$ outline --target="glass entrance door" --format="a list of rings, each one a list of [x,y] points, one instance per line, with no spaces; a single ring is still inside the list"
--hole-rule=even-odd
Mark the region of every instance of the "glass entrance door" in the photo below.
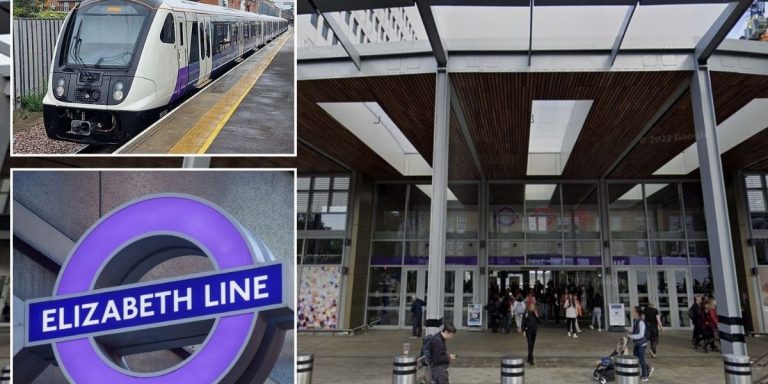
[[[687,311],[692,299],[690,284],[689,273],[686,269],[676,268],[666,268],[664,269],[656,269],[654,276],[655,296],[654,301],[660,313],[661,320],[664,327],[675,328],[690,327],[690,320],[687,315]]]
[[[630,323],[630,311],[636,306],[646,307],[652,300],[659,312],[663,326],[669,328],[682,328],[691,326],[687,314],[688,308],[692,300],[692,291],[690,281],[689,270],[682,268],[654,268],[652,271],[648,269],[627,269],[616,269],[616,289],[619,302],[624,304],[626,323],[628,327]]]
[[[617,286],[616,284],[617,296],[620,303],[624,304],[625,318],[625,326],[630,326],[631,322],[630,311],[636,306],[646,306],[649,301],[649,277],[648,270],[644,269],[616,269],[616,276]]]
[[[400,311],[401,315],[399,324],[401,328],[410,328],[412,325],[412,319],[410,311],[410,307],[414,300],[414,296],[426,301],[427,283],[427,268],[423,267],[418,268],[408,268],[404,269],[404,273],[403,280],[405,283],[403,287],[403,296],[400,301],[403,305]],[[424,322],[426,316],[422,316],[422,322]]]
[[[462,329],[468,326],[467,321],[468,314],[467,309],[468,305],[478,302],[477,272],[473,269],[465,268],[453,268],[445,271],[445,291],[444,322],[452,322],[457,328]]]

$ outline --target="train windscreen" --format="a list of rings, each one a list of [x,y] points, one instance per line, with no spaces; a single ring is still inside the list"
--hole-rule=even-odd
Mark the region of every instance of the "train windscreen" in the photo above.
[[[74,66],[91,67],[125,67],[129,65],[135,53],[138,41],[151,12],[149,7],[134,2],[111,0],[85,6],[78,10],[71,20],[72,28],[66,50],[67,64]]]

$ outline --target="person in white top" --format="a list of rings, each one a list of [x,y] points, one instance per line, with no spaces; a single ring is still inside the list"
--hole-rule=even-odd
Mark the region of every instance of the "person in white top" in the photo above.
[[[565,314],[567,322],[568,335],[569,337],[578,338],[577,334],[576,325],[577,312],[576,301],[575,295],[570,294],[566,299],[564,306],[565,310]]]
[[[512,307],[512,312],[514,315],[517,328],[517,333],[522,333],[523,331],[522,325],[523,317],[526,311],[526,306],[523,301],[521,296],[517,296]]]

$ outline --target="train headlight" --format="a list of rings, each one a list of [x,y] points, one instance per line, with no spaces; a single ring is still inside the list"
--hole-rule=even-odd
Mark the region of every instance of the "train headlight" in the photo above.
[[[124,95],[123,88],[124,90],[124,83],[121,81],[119,81],[114,84],[113,89],[113,99],[116,101],[120,101],[123,99]]]
[[[64,95],[65,90],[64,88],[65,82],[64,78],[59,78],[57,81],[55,91],[56,96],[60,98]]]

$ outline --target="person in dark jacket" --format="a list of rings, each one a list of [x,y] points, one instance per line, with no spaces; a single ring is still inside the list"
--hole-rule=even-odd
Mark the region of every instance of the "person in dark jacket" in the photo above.
[[[527,360],[530,365],[534,365],[534,359],[533,352],[536,339],[537,330],[540,320],[537,309],[535,304],[530,304],[524,316],[523,325],[524,332],[523,333],[527,340],[528,350],[528,355]]]
[[[423,308],[426,304],[426,302],[420,299],[414,294],[412,303],[410,309],[412,320],[412,338],[421,338],[422,334],[422,328]]]
[[[692,344],[694,349],[698,349],[700,342],[702,338],[702,317],[701,296],[695,296],[694,302],[689,309],[689,317],[691,320],[693,328],[692,340]]]
[[[632,332],[628,334],[628,337],[633,340],[633,355],[638,358],[641,369],[641,376],[640,381],[647,381],[653,372],[654,369],[647,364],[645,357],[648,340],[646,337],[646,325],[643,319],[643,311],[639,306],[635,306],[632,312]]]
[[[648,329],[650,347],[649,351],[652,357],[655,357],[657,353],[657,347],[659,340],[659,336],[660,332],[663,333],[663,328],[662,323],[658,309],[654,306],[653,302],[649,302],[647,306],[644,310],[644,320]]]
[[[511,309],[513,300],[512,300],[510,294],[506,294],[502,299],[499,308],[499,312],[502,319],[502,328],[504,333],[508,334],[510,330],[511,324],[511,314],[512,316]]]
[[[456,328],[451,323],[446,323],[441,332],[434,336],[430,343],[431,367],[432,384],[449,384],[448,368],[450,363],[457,357],[453,354],[448,354],[447,349],[446,341],[452,339],[456,332]]]
[[[597,324],[597,329],[600,333],[602,329],[603,300],[603,298],[599,291],[595,291],[591,297],[590,303],[592,306],[592,318],[590,326],[590,329],[594,329],[594,325]]]

